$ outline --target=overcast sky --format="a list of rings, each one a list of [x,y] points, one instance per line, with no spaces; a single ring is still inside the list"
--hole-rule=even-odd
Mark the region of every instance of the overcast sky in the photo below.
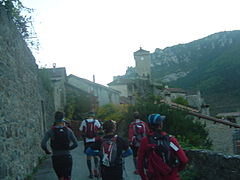
[[[35,9],[33,14],[34,20],[34,27],[40,41],[40,49],[38,53],[33,53],[39,65],[51,67],[54,62],[57,67],[66,67],[67,74],[73,74],[91,81],[94,73],[96,82],[101,84],[106,85],[112,81],[114,76],[125,74],[128,66],[135,66],[133,52],[137,51],[140,46],[144,49],[153,52],[158,48],[163,49],[167,47],[179,44],[187,43],[221,31],[240,30],[240,0],[21,0],[25,6]]]

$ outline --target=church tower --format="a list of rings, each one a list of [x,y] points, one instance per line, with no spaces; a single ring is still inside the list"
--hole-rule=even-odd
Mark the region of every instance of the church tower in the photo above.
[[[136,72],[139,76],[140,78],[147,79],[147,78],[151,79],[151,56],[149,51],[143,50],[140,46],[140,49],[138,51],[134,52],[135,65]]]

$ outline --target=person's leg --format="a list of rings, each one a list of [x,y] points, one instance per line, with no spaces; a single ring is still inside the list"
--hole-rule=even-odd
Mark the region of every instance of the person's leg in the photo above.
[[[63,162],[64,160],[62,168],[64,169],[63,173],[64,171],[64,180],[71,180],[72,165],[72,157],[69,153],[69,155],[64,156]]]
[[[94,172],[94,176],[97,177],[99,176],[99,171],[98,173],[99,169],[99,163],[98,165],[99,161],[97,156],[94,156],[94,163],[95,167]]]
[[[134,147],[132,148],[133,152],[133,161],[135,168],[135,169],[134,173],[137,174],[138,174],[137,161],[137,157],[138,147]]]
[[[62,163],[61,159],[62,161],[62,156],[52,156],[52,162],[53,168],[59,180],[63,180],[64,176],[63,178],[62,166],[61,168]]]
[[[135,156],[133,156],[133,160],[135,169],[137,169],[137,157]]]
[[[92,167],[91,162],[92,156],[88,156],[88,154],[86,157],[87,165],[89,172],[89,178],[93,178]],[[84,154],[86,150],[88,148],[88,146],[89,148],[91,143],[84,143]]]
[[[93,178],[92,167],[91,162],[92,156],[87,156],[87,165],[89,172],[89,178]]]

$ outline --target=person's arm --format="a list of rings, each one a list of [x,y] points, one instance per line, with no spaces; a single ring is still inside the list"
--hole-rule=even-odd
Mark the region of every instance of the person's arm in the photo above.
[[[101,128],[101,124],[96,118],[95,120],[95,125],[99,130]]]
[[[77,139],[73,132],[69,127],[68,129],[69,133],[69,137],[72,142],[72,144],[69,148],[69,150],[71,150],[77,147],[78,146]]]
[[[86,124],[86,120],[83,120],[79,128],[80,133],[83,138],[85,137],[85,129],[87,125]]]
[[[143,137],[140,142],[140,147],[139,147],[137,156],[138,158],[137,165],[139,173],[139,176],[140,174],[142,180],[147,180],[148,178],[144,171],[144,161],[147,149],[148,140],[147,137]]]
[[[48,140],[51,138],[53,132],[51,131],[53,130],[50,130],[46,132],[43,139],[42,139],[41,143],[41,147],[45,152],[47,154],[51,154],[51,151],[48,150],[47,145]]]
[[[129,146],[129,143],[127,141],[120,137],[118,137],[119,141],[121,141],[122,146],[121,144],[122,148],[122,157],[124,157],[124,158],[129,156],[133,154],[132,150]]]
[[[83,120],[79,128],[79,129],[81,132],[84,131],[85,125],[86,127],[86,122],[85,121],[87,120]]]
[[[96,119],[95,118],[94,127],[97,134],[101,131],[101,123]]]
[[[180,162],[178,169],[180,171],[184,169],[185,169],[186,165],[188,161],[188,159],[185,153],[179,144],[176,138],[172,137],[171,137],[170,141],[173,143],[172,147],[170,143],[170,147],[175,151],[176,156],[177,155]],[[174,146],[174,145],[177,147],[176,149]]]

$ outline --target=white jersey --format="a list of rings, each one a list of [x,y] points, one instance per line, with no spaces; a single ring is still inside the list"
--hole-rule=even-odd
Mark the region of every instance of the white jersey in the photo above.
[[[85,129],[87,129],[87,122],[93,122],[94,120],[94,127],[97,127],[99,130],[101,128],[101,124],[100,123],[97,119],[94,119],[90,118],[92,119],[87,119],[83,120],[80,126],[79,130],[82,131]],[[86,136],[85,141],[88,142],[95,142],[95,137],[91,138],[87,138]]]
[[[96,119],[92,119],[91,117],[91,119],[87,119],[83,120],[79,128],[80,131],[83,131],[84,127],[87,128],[87,124],[86,121],[89,122],[93,122],[95,120],[94,125],[95,126],[98,128],[102,127],[101,126],[100,122]]]

